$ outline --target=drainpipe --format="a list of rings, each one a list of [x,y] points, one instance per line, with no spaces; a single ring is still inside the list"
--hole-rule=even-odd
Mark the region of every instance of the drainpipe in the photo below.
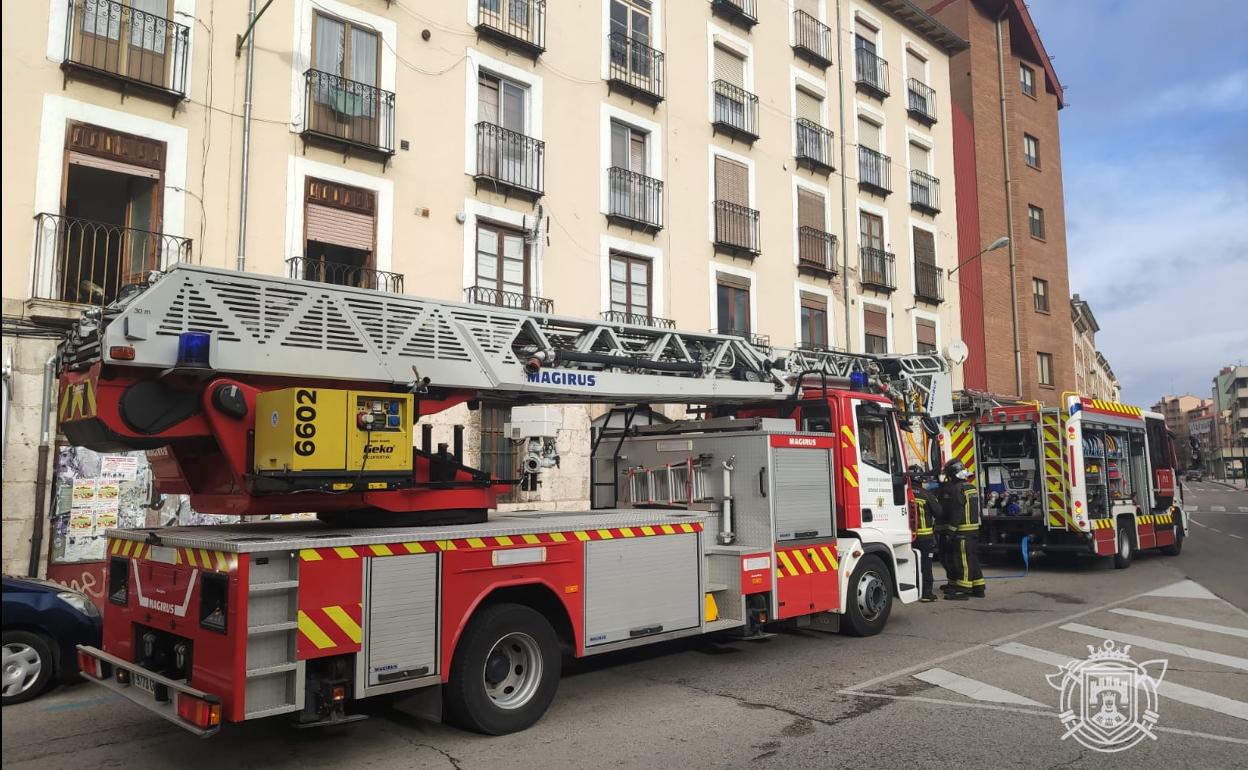
[[[243,116],[242,161],[240,200],[240,214],[239,235],[236,266],[238,271],[245,271],[246,259],[246,240],[248,209],[248,193],[249,159],[251,124],[254,63],[254,41],[253,28],[257,19],[256,0],[249,0],[249,24],[246,34],[247,56],[244,110]],[[236,57],[239,52],[236,48]]]
[[[51,439],[49,420],[51,412],[52,390],[55,378],[58,355],[54,352],[44,364],[43,387],[40,416],[40,442],[38,446],[34,517],[27,572],[27,577],[37,577],[39,568],[47,503],[49,499],[49,476],[48,467]]]
[[[850,323],[849,280],[848,275],[849,223],[846,173],[847,149],[845,121],[844,62],[843,30],[842,23],[841,0],[836,1],[837,32],[837,59],[840,64],[838,75],[838,101],[841,165],[840,177],[842,201],[842,236],[845,242],[842,246],[842,287],[844,311],[845,348],[847,352],[853,352],[850,331]]]
[[[1016,240],[1013,236],[1013,225],[1014,221],[1011,170],[1009,151],[1009,136],[1007,124],[1007,108],[1005,84],[1005,67],[1003,46],[1002,23],[1009,8],[1008,3],[997,18],[995,24],[996,41],[999,69],[999,95],[1005,195],[1007,214],[1007,224],[1006,233],[1010,238],[1008,246],[1012,321],[1013,347],[1015,367],[1016,394],[1020,399],[1023,395],[1022,359],[1021,352],[1017,277]]]
[[[13,380],[12,376],[13,370],[13,348],[6,348],[4,352],[3,375],[3,403],[2,424],[0,442],[0,478],[4,477],[6,468],[5,464],[7,460],[7,441]]]

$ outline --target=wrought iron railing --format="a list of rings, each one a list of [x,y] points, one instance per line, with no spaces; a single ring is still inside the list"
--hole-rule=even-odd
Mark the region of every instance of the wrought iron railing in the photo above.
[[[940,179],[919,170],[910,170],[910,201],[912,208],[927,213],[934,214],[940,211],[939,199],[940,195]]]
[[[759,211],[727,201],[717,200],[714,202],[715,222],[715,245],[728,249],[756,255],[760,253],[759,238]]]
[[[836,263],[838,240],[835,235],[810,226],[803,226],[798,228],[798,245],[799,267],[805,267],[831,274],[836,273],[837,269]]]
[[[915,78],[909,78],[907,82],[907,108],[910,115],[920,121],[930,125],[936,122],[935,90]]]
[[[608,216],[619,219],[648,228],[659,229],[663,228],[663,182],[621,167],[610,167],[608,171]]]
[[[340,141],[348,144],[379,150],[387,154],[395,153],[394,93],[366,84],[314,69],[305,71],[305,108],[303,133]]]
[[[163,233],[90,220],[40,212],[35,218],[34,267],[35,281],[32,294],[35,298],[104,306],[115,299],[120,289],[129,284],[147,282],[150,271],[166,269],[175,263],[191,261],[192,240]]]
[[[615,32],[608,35],[609,68],[608,73],[610,82],[623,86],[635,95],[657,101],[663,98],[663,77],[664,53],[622,33]]]
[[[745,138],[758,138],[758,96],[724,80],[715,80],[713,84],[714,94],[714,125]]]
[[[878,249],[866,247],[860,247],[860,280],[865,285],[887,291],[892,291],[896,289],[895,268],[895,254]]]
[[[477,286],[465,288],[465,300],[469,303],[550,314],[554,312],[554,301],[550,299],[529,295],[522,293]]]
[[[834,169],[834,136],[832,131],[806,118],[796,118],[795,122],[796,156],[798,163],[821,171],[830,172]]]
[[[485,179],[510,188],[540,195],[544,192],[544,142],[487,122],[479,122],[477,126],[476,178]]]
[[[757,0],[712,0],[712,11],[748,29],[754,26],[758,21]]]
[[[915,261],[915,294],[916,298],[935,304],[943,302],[943,270],[935,264],[923,261]]]
[[[804,11],[796,10],[793,15],[794,25],[794,49],[799,53],[815,63],[825,67],[831,63],[830,52],[830,31],[829,27]]]
[[[708,330],[709,333],[741,337],[757,347],[764,348],[771,348],[770,335],[756,334],[748,330],[734,329],[725,322],[719,326]]]
[[[891,191],[891,158],[873,149],[859,146],[859,186],[886,196]]]
[[[865,48],[855,48],[855,81],[858,86],[880,97],[889,95],[888,78],[888,62]]]
[[[287,259],[288,277],[293,279],[313,281],[335,285],[397,293],[402,293],[404,289],[404,274],[322,259],[303,256],[296,256]]]
[[[621,311],[605,311],[601,313],[601,320],[610,323],[617,323],[670,329],[675,327],[675,322],[671,319],[642,314],[632,313]]]
[[[537,54],[545,51],[546,0],[478,0],[478,31],[490,35],[505,44],[513,45],[527,52]]]
[[[190,27],[159,15],[143,11],[113,0],[67,0],[68,13],[65,38],[64,67],[91,71],[179,99],[185,98],[187,92]]]

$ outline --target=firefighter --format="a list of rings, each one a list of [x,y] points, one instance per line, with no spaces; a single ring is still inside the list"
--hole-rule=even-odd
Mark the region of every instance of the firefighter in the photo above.
[[[976,552],[980,522],[980,504],[977,490],[968,480],[970,474],[959,460],[951,460],[946,465],[944,471],[945,480],[938,493],[945,522],[946,541],[944,552],[944,561],[950,580],[945,586],[946,598],[963,599],[969,596],[981,598],[986,595],[986,582],[981,571]]]
[[[919,550],[921,557],[921,602],[933,602],[937,600],[934,590],[934,582],[932,564],[937,548],[935,529],[936,521],[942,517],[941,506],[936,498],[925,486],[923,469],[916,464],[909,467],[916,509],[916,518],[914,547]]]

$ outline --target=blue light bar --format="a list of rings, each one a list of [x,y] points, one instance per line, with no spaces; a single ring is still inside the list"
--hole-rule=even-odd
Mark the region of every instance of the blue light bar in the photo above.
[[[855,390],[861,391],[866,390],[868,383],[868,376],[865,372],[855,371],[850,373],[850,379],[851,387]]]
[[[183,332],[179,337],[177,359],[177,366],[195,368],[209,368],[209,362],[211,334],[202,332]]]

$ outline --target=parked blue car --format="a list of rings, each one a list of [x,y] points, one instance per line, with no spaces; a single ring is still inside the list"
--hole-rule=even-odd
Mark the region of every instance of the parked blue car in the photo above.
[[[3,635],[3,659],[2,702],[6,706],[30,700],[43,692],[56,680],[75,680],[78,675],[76,648],[77,644],[100,645],[102,624],[99,610],[86,595],[49,581],[7,576],[3,577],[2,631]]]

